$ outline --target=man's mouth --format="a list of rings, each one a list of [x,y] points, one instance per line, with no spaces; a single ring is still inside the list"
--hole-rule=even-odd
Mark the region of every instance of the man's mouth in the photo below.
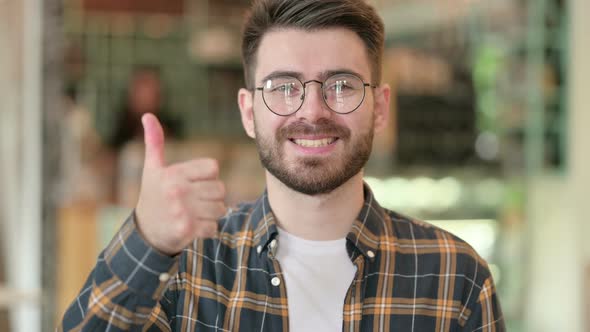
[[[318,148],[327,146],[331,144],[332,144],[338,140],[338,138],[334,137],[329,137],[331,138],[313,139],[297,139],[293,138],[289,140],[300,146],[308,148]]]

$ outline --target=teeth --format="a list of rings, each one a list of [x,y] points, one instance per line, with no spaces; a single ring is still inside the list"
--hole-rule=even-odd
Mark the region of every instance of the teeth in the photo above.
[[[314,147],[314,148],[327,146],[328,145],[332,143],[337,139],[334,138],[327,138],[323,139],[316,140],[300,139],[296,139],[292,140],[298,145],[305,147]]]

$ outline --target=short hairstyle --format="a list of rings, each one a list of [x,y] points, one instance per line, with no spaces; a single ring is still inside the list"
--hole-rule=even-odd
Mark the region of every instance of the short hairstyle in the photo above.
[[[248,14],[243,27],[242,42],[242,57],[245,81],[248,88],[253,89],[255,84],[254,75],[257,64],[256,60],[258,49],[262,39],[266,33],[274,29],[293,28],[311,31],[332,28],[346,28],[356,33],[364,43],[371,68],[372,84],[379,84],[381,80],[381,71],[384,43],[384,23],[374,8],[362,0],[255,0]]]

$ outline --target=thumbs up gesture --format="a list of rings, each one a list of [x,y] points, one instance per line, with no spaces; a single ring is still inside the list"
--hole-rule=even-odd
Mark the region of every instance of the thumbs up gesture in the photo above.
[[[164,156],[164,135],[162,127],[155,115],[147,113],[143,116],[142,121],[144,130],[145,150],[145,158],[139,198],[136,208],[136,221],[140,232],[147,242],[162,253],[170,255],[176,255],[196,238],[203,238],[214,237],[217,232],[217,220],[226,213],[224,184],[219,180],[219,167],[217,161],[213,159],[197,159],[175,164],[167,165]]]

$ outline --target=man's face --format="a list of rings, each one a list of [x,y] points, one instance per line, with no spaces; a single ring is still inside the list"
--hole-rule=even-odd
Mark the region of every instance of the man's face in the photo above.
[[[288,116],[280,116],[271,112],[264,103],[261,90],[252,94],[240,91],[240,104],[244,125],[247,132],[256,141],[262,163],[269,173],[293,190],[309,195],[326,194],[337,188],[361,171],[370,155],[375,126],[383,127],[388,109],[389,91],[387,87],[378,89],[367,87],[364,101],[358,109],[348,114],[338,114],[330,110],[324,102],[319,83],[309,83],[306,88],[304,104],[296,113]],[[346,29],[328,29],[309,32],[296,29],[285,29],[268,32],[263,38],[258,51],[255,75],[256,87],[262,86],[266,78],[282,72],[288,72],[299,77],[302,82],[312,80],[325,81],[327,73],[340,72],[354,73],[366,83],[371,83],[370,68],[364,43],[355,33]]]

